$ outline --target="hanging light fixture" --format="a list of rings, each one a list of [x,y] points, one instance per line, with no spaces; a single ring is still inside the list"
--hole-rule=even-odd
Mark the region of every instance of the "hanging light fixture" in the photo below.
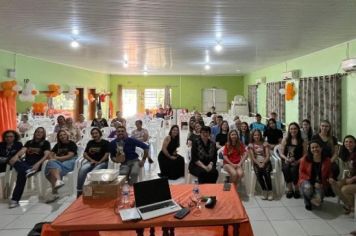
[[[221,44],[221,42],[217,41],[216,45],[214,46],[214,50],[219,53],[220,52],[224,49],[223,48]]]

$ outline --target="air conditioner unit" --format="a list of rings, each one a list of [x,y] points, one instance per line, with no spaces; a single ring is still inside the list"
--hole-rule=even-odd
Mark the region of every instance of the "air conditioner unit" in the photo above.
[[[349,72],[356,71],[356,58],[350,58],[352,59],[347,59],[343,61],[342,62],[341,66],[342,68],[345,72]]]
[[[291,70],[293,71],[284,72],[282,75],[283,80],[298,79],[299,79],[300,73],[299,75],[299,70]]]

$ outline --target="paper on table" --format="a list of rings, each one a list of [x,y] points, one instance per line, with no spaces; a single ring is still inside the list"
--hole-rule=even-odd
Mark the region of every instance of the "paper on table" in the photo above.
[[[127,208],[129,209],[125,209],[119,210],[119,213],[121,217],[122,221],[126,221],[135,220],[141,219],[141,217],[139,213],[136,208]]]

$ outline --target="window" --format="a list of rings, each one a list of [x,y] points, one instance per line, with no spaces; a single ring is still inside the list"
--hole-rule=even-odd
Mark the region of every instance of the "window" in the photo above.
[[[135,89],[124,89],[122,90],[123,94],[123,117],[128,118],[126,117],[131,117],[137,114],[137,90]]]
[[[161,89],[145,89],[144,94],[144,105],[145,109],[152,109],[156,108],[160,105],[164,106],[165,89],[163,88]],[[171,95],[171,91],[170,89],[170,93]]]
[[[70,99],[67,99],[65,94],[61,94],[53,98],[53,109],[58,110],[74,110],[74,100]]]

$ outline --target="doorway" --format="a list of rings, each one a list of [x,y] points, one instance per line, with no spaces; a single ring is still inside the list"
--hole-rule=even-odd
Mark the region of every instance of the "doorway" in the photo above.
[[[89,101],[88,110],[89,120],[93,120],[95,117],[96,108],[96,104],[95,100],[93,101]],[[89,95],[92,95],[95,99],[96,97],[96,89],[89,89],[88,92],[88,97],[92,97]]]
[[[80,114],[84,114],[84,89],[82,88],[76,88],[78,92],[78,95],[76,96],[75,105],[74,120],[77,121]]]
[[[137,113],[137,90],[135,89],[123,89],[122,92],[122,99],[123,113],[123,117],[126,117],[124,118],[135,116]]]

